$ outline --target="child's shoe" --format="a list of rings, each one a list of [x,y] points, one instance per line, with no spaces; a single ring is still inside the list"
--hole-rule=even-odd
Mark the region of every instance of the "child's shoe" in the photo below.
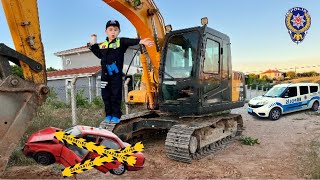
[[[112,117],[111,122],[115,123],[119,123],[120,121],[120,119],[116,117]]]
[[[104,120],[107,121],[111,121],[112,117],[113,116],[107,115]]]

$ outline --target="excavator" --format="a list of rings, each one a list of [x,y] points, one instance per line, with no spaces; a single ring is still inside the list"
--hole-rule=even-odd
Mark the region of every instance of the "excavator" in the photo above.
[[[241,115],[229,113],[231,109],[242,107],[245,99],[244,80],[244,73],[232,71],[230,41],[228,36],[207,26],[208,18],[203,18],[200,26],[177,30],[173,30],[170,25],[165,26],[163,18],[153,0],[102,0],[108,5],[124,15],[133,25],[141,38],[151,38],[156,43],[150,47],[141,46],[141,53],[140,58],[143,70],[142,82],[145,87],[139,90],[131,91],[128,96],[128,103],[145,103],[147,106],[146,110],[122,116],[119,124],[113,124],[102,122],[100,126],[113,132],[125,141],[141,137],[143,135],[161,131],[166,133],[165,148],[167,157],[174,160],[189,163],[193,160],[200,159],[219,150],[224,148],[240,135],[243,129],[243,121]],[[29,126],[39,107],[45,101],[49,91],[47,84],[44,51],[41,35],[38,13],[37,0],[2,0],[2,4],[10,31],[14,42],[15,50],[0,42],[0,173],[4,171],[10,156],[19,141]],[[19,65],[23,69],[24,80],[12,74],[9,62]]]

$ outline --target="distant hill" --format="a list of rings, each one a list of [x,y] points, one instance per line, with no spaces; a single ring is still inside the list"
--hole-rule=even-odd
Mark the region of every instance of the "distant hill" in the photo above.
[[[305,77],[289,80],[283,82],[287,82],[285,83],[289,82],[295,83],[308,82],[313,82],[313,83],[315,82],[320,84],[320,76],[315,76],[317,77]]]

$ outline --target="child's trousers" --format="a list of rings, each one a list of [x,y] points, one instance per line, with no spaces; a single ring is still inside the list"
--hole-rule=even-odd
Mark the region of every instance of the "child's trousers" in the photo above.
[[[103,73],[102,72],[101,81],[101,93],[103,101],[104,101],[105,109],[106,116],[109,115],[116,117],[120,119],[122,114],[121,110],[122,92],[122,74],[120,73],[114,74],[110,76]]]

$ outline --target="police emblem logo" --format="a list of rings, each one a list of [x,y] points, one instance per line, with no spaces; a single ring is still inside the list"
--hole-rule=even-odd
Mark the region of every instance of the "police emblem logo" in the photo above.
[[[297,44],[302,42],[304,40],[308,30],[310,28],[311,24],[311,17],[307,10],[305,8],[299,7],[294,7],[287,12],[285,19],[285,23],[288,30],[290,36],[293,42],[297,43]]]

